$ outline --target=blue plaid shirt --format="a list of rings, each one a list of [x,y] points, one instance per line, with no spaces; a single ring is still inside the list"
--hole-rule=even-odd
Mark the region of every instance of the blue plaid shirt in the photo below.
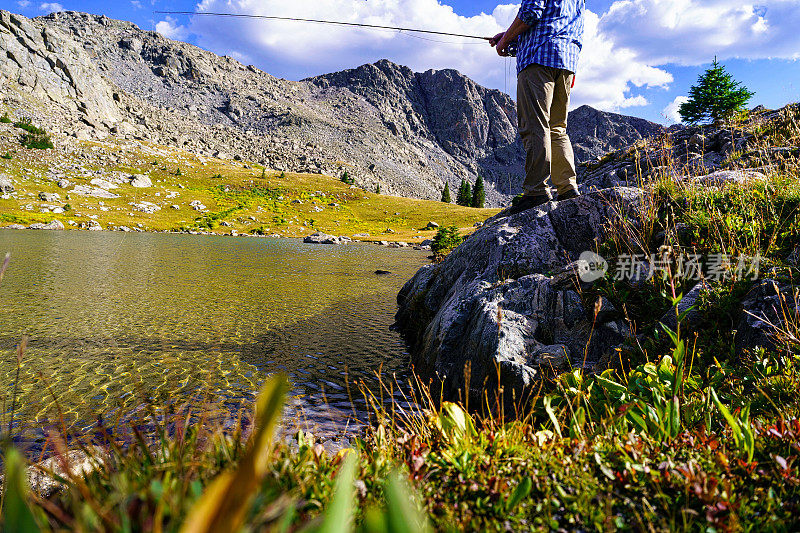
[[[518,73],[531,64],[537,64],[576,72],[579,55],[581,50],[584,28],[584,18],[585,0],[522,0],[518,18],[532,27],[518,38],[517,69]]]

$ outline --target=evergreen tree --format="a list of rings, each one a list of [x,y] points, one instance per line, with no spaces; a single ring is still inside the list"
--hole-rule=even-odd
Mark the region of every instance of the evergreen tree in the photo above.
[[[377,194],[381,194],[381,191],[380,184],[377,184],[375,193]]]
[[[735,80],[715,58],[710,69],[699,77],[696,85],[690,87],[689,100],[680,106],[679,111],[682,121],[691,124],[696,124],[707,121],[716,124],[732,117],[737,112],[742,110],[754,94],[741,84]]]
[[[463,205],[466,197],[466,188],[467,184],[465,180],[462,178],[457,195],[456,200],[456,205]]]
[[[450,203],[452,202],[451,195],[449,187],[449,183],[446,182],[445,186],[442,192],[441,201],[446,203]]]
[[[475,185],[472,191],[471,203],[471,207],[478,208],[483,208],[485,203],[485,190],[483,178],[479,174],[476,180]]]
[[[472,191],[469,182],[465,182],[464,198],[462,203],[460,205],[469,207],[471,205],[472,199]]]

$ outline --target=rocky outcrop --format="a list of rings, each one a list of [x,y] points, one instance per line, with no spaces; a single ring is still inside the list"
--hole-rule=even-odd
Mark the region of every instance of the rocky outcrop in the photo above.
[[[633,145],[624,147],[603,155],[580,166],[578,174],[579,187],[584,191],[596,190],[616,186],[638,186],[656,179],[667,178],[677,182],[718,187],[730,184],[742,184],[763,180],[771,172],[800,157],[800,148],[793,146],[761,147],[752,131],[754,125],[772,123],[775,127],[794,121],[800,112],[797,104],[791,104],[779,110],[752,110],[749,119],[751,123],[737,126],[721,127],[709,125],[688,127],[680,125],[674,126],[658,135],[636,141]]]
[[[4,55],[0,66],[0,76],[11,91],[17,89],[47,104],[55,105],[72,119],[92,125],[111,127],[120,121],[122,115],[114,99],[112,86],[101,76],[84,47],[54,25],[38,23],[6,11],[0,11],[0,54]]]
[[[500,383],[520,395],[535,384],[545,372],[596,361],[622,342],[629,335],[626,325],[609,313],[595,315],[585,305],[578,290],[580,283],[576,274],[582,252],[594,249],[605,237],[609,228],[623,219],[636,226],[641,211],[643,192],[634,188],[618,188],[591,193],[572,200],[549,204],[511,216],[499,215],[480,228],[442,262],[424,267],[404,286],[398,297],[397,324],[411,346],[414,369],[425,377],[442,379],[446,397],[457,397],[466,386],[465,367],[468,371],[471,395],[497,384],[496,369],[500,368]]]

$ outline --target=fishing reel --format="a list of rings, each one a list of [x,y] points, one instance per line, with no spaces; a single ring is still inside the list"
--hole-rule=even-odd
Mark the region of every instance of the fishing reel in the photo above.
[[[518,52],[518,42],[516,39],[515,41],[511,43],[507,46],[506,51],[510,57],[516,57]]]

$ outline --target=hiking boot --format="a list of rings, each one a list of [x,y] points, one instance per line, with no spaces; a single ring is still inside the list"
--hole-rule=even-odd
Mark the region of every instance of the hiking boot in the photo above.
[[[513,215],[544,204],[550,201],[552,199],[547,195],[524,195],[518,202],[507,209],[503,214],[507,216]]]
[[[576,190],[571,190],[562,194],[558,194],[557,200],[559,201],[564,200],[568,200],[580,196],[580,193]]]

